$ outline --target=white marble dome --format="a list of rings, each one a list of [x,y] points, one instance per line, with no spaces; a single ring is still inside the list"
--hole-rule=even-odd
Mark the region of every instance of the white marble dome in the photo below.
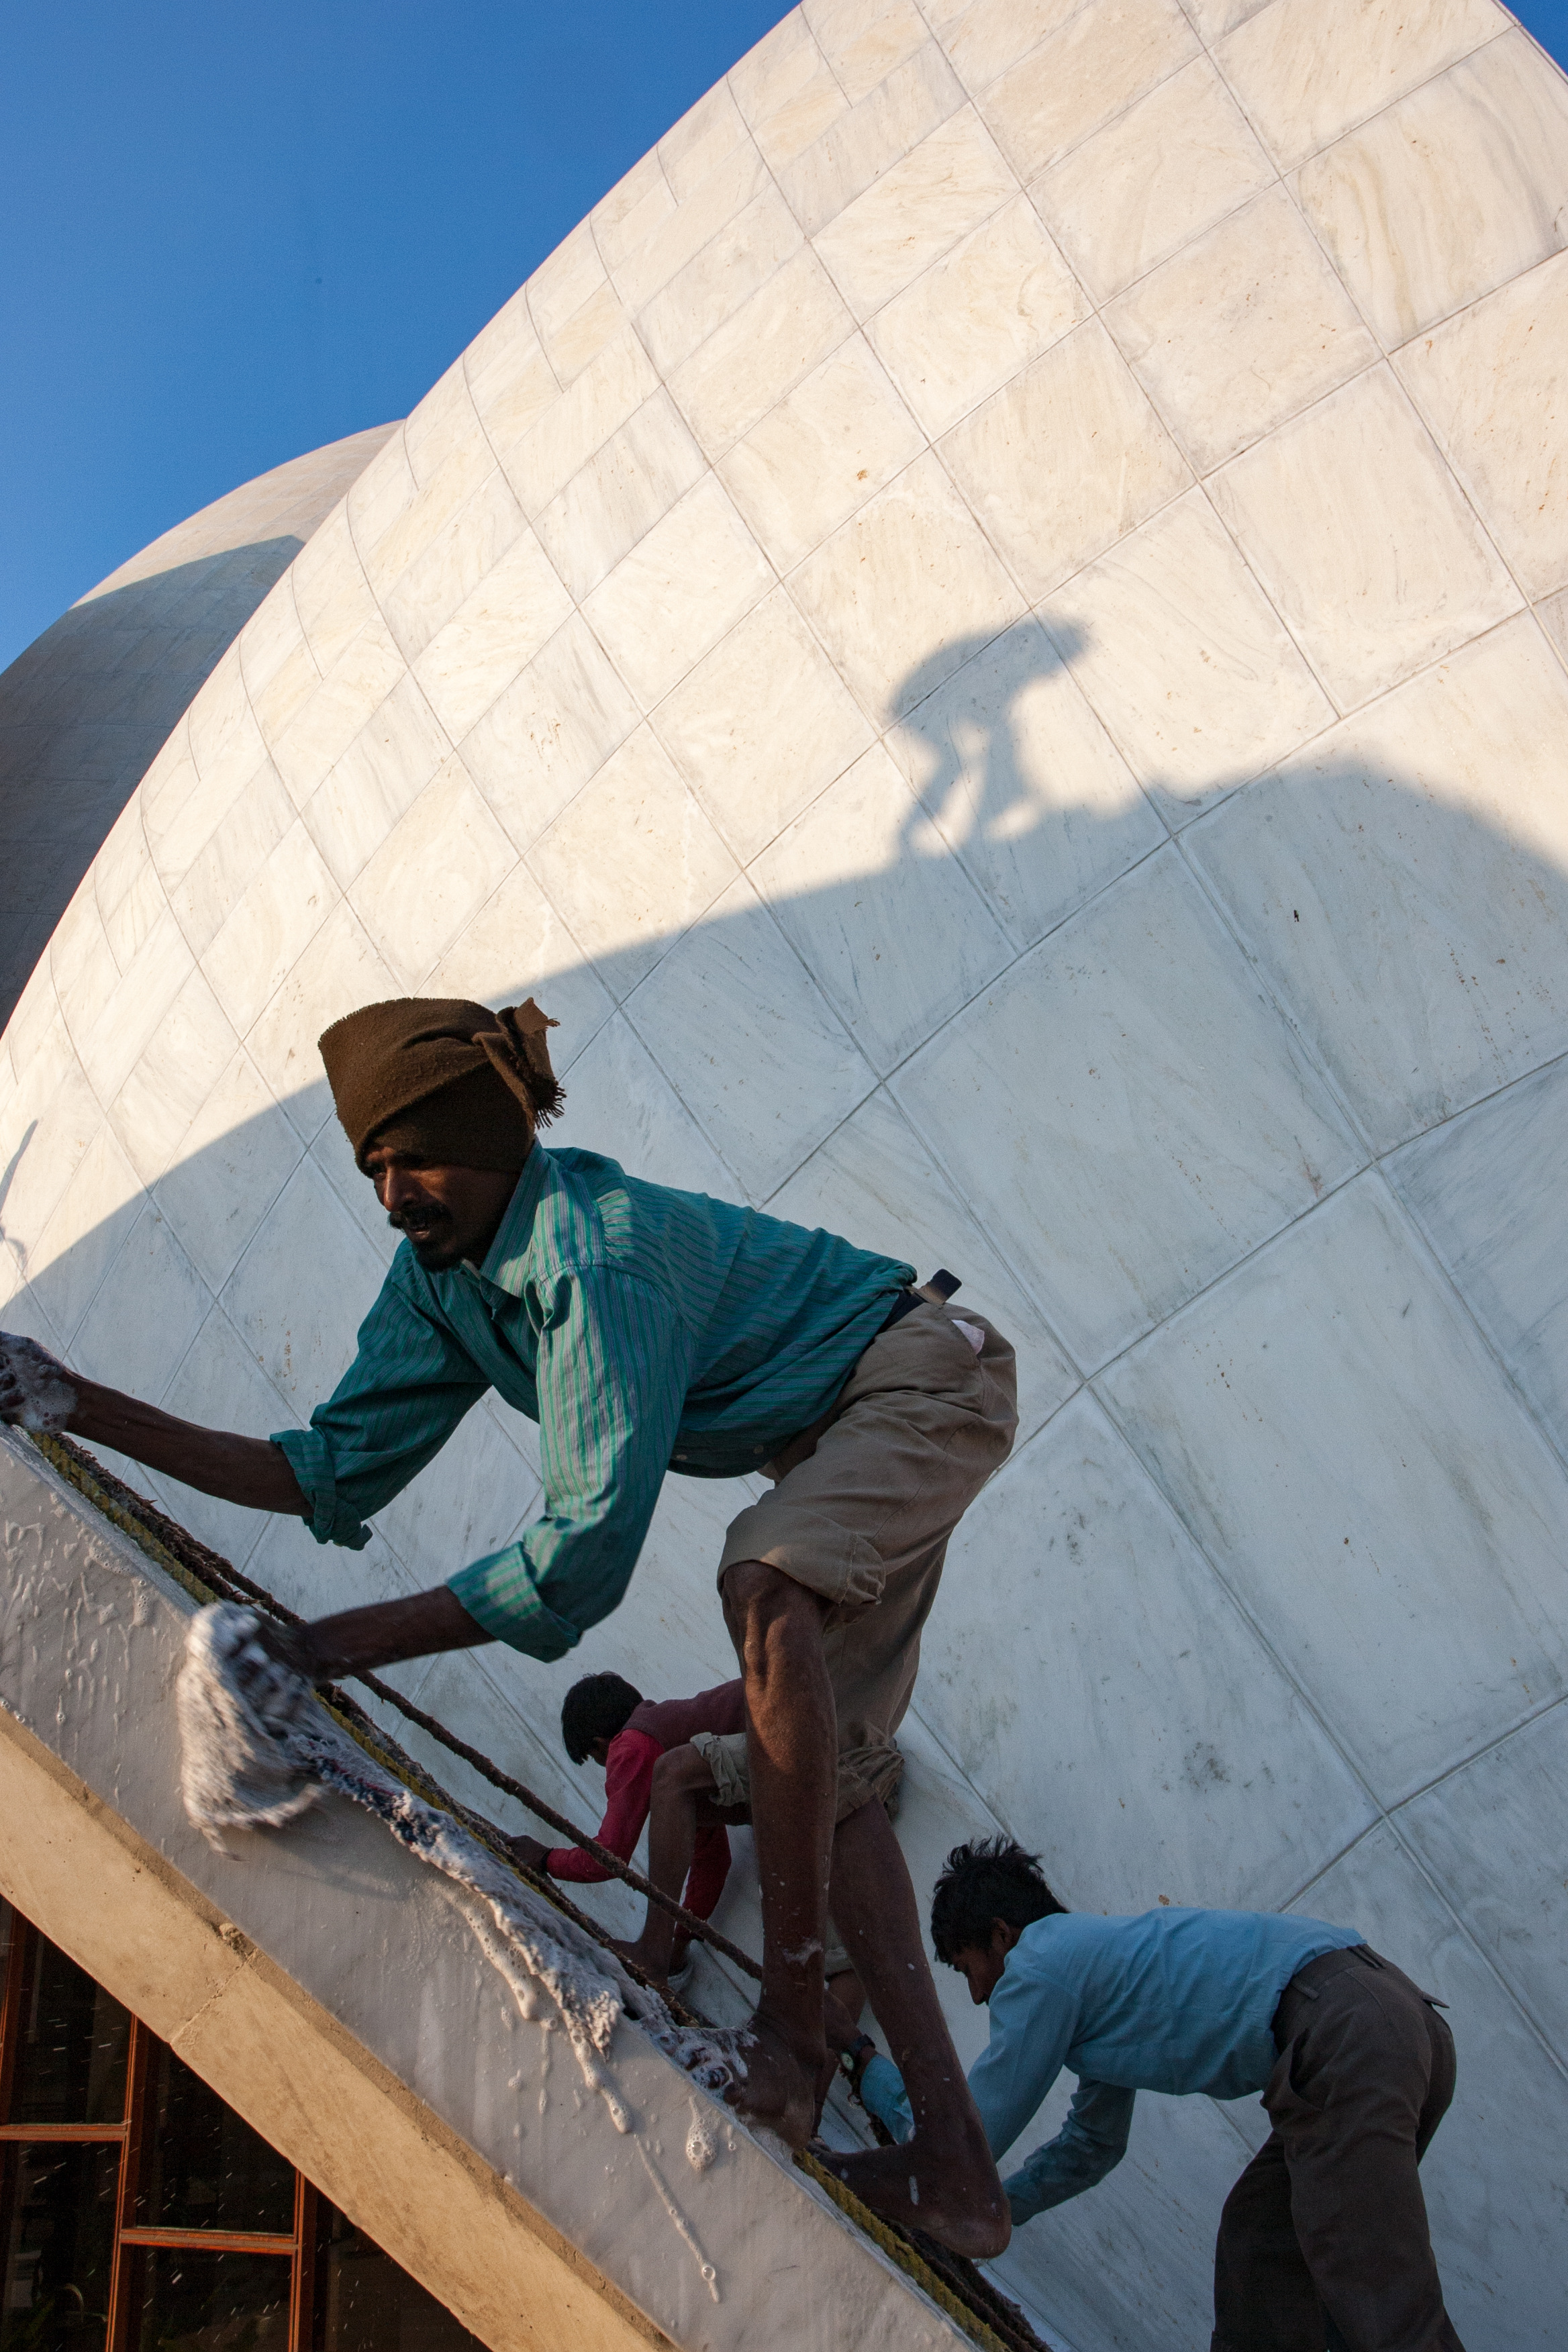
[[[1426,2169],[1451,2309],[1466,2339],[1508,2352],[1568,2336],[1568,1989],[1561,1797],[1568,1774],[1568,85],[1494,0],[815,1],[783,22],[583,223],[446,374],[273,588],[153,764],[56,931],[0,1049],[5,1321],[176,1412],[260,1434],[307,1415],[346,1364],[390,1241],[330,1115],[315,1035],[356,1003],[405,992],[538,998],[559,1021],[571,1141],[958,1273],[1021,1350],[1020,1444],[955,1540],[910,1721],[904,1835],[922,1887],[952,1837],[1000,1823],[1032,1845],[1075,1906],[1284,1906],[1354,1926],[1453,2005],[1460,2091]],[[1021,2231],[999,2274],[1077,2352],[1205,2343],[1217,2208],[1262,2126],[1258,2105],[1142,2098],[1129,2160],[1095,2192]],[[599,1786],[559,1759],[554,1710],[577,1670],[611,1664],[668,1695],[730,1670],[711,1572],[736,1490],[671,1480],[626,1607],[554,1669],[497,1650],[411,1672],[426,1699],[591,1821]],[[171,1486],[169,1507],[295,1601],[318,1609],[435,1580],[533,1514],[532,1431],[488,1403],[353,1555]],[[754,1935],[739,1873],[724,1916]]]

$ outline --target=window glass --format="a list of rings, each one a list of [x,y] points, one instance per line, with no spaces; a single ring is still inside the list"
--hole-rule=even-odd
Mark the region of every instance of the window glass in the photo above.
[[[55,2144],[8,2147],[0,2171],[0,2352],[100,2352],[105,2338],[113,2243],[120,2147],[118,2143]]]
[[[289,2256],[210,2252],[184,2247],[177,2249],[147,2248],[141,2253],[133,2328],[137,2352],[288,2352],[291,2267]]]
[[[479,2341],[438,2301],[323,2200],[316,2272],[317,2299],[315,2352],[484,2352]]]
[[[18,2026],[9,2123],[118,2123],[123,2119],[131,2019],[129,2013],[56,1947],[39,1936],[34,1939]]]
[[[154,2050],[149,2075],[143,2145],[135,2220],[139,2227],[226,2230],[292,2234],[294,2227],[294,2173],[291,2167],[163,2043]]]

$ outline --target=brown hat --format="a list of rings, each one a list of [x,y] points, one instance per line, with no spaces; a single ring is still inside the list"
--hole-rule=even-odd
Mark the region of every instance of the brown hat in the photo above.
[[[372,1147],[390,1148],[434,1162],[503,1171],[521,1169],[532,1144],[536,1124],[549,1121],[561,1108],[564,1097],[552,1069],[545,1033],[554,1025],[531,1001],[496,1012],[471,1001],[404,998],[365,1006],[331,1025],[318,1040],[338,1114],[362,1171]]]

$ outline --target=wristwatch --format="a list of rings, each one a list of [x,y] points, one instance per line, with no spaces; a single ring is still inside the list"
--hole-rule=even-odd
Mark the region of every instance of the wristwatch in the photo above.
[[[876,2053],[876,2043],[869,2034],[861,2032],[855,2042],[840,2055],[840,2063],[849,2081],[852,2089],[858,2091],[860,2078],[868,2058]]]

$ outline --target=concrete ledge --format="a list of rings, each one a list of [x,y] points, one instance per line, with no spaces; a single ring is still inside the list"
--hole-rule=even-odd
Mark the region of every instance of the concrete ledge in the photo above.
[[[173,1691],[191,1602],[57,1477],[25,1440],[0,1431],[0,1811],[6,1822],[0,1888],[496,2351],[609,2352],[670,2340],[695,2352],[739,2352],[787,2341],[795,2352],[851,2345],[870,2352],[948,2352],[965,2339],[910,2281],[625,2023],[606,2066],[636,2123],[625,2137],[583,2085],[563,2033],[522,2020],[452,1891],[347,1802],[331,1800],[283,1832],[235,1834],[226,1859],[190,1829],[179,1802]],[[695,2100],[714,2124],[719,2155],[700,2173],[684,2155]],[[700,2275],[703,2259],[717,2271],[717,2301]]]

